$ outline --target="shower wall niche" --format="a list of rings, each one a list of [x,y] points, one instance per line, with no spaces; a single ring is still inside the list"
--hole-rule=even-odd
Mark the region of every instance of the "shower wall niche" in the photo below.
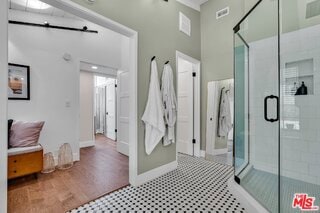
[[[313,95],[314,93],[314,72],[313,57],[312,59],[308,59],[297,61],[289,62],[285,63],[284,74],[285,91],[284,91],[286,95],[299,95],[297,90],[301,87],[302,83],[306,86],[307,90],[307,94],[305,95]]]

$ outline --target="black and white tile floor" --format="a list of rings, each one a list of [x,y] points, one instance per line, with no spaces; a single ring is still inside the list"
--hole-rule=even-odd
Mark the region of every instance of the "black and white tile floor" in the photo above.
[[[177,169],[158,178],[142,185],[138,187],[129,186],[120,190],[100,198],[71,211],[72,213],[76,213],[94,212],[98,213],[103,212],[138,212],[201,212],[206,213],[210,212],[215,213],[219,212],[226,213],[240,213],[246,211],[239,202],[230,192],[227,187],[227,182],[233,173],[233,167],[208,161],[201,158],[196,158],[184,155],[179,155]]]

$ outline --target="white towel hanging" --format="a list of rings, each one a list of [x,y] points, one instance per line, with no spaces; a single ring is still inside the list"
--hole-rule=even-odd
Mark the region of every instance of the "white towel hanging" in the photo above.
[[[156,61],[152,59],[151,66],[151,72],[149,90],[148,98],[144,114],[143,113],[142,119],[145,124],[145,144],[146,152],[149,156],[156,146],[160,141],[165,134],[165,128],[164,115],[163,104],[162,102],[160,88]]]
[[[173,73],[170,64],[165,64],[164,67],[162,75],[162,82],[161,87],[162,99],[164,106],[164,115],[166,126],[166,133],[163,140],[163,145],[166,146],[175,143],[175,128],[177,109],[177,103],[173,80]]]

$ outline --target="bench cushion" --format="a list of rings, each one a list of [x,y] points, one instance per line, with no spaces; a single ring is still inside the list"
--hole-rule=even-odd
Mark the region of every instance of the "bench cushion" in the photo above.
[[[34,146],[38,144],[39,136],[40,138],[40,133],[43,127],[44,123],[43,121],[26,122],[24,121],[14,121],[11,128],[10,133],[10,142],[9,142],[11,147],[25,147]]]
[[[41,145],[39,143],[39,145],[27,147],[22,147],[12,148],[8,149],[8,156],[11,156],[23,154],[30,153],[42,150],[43,149]]]

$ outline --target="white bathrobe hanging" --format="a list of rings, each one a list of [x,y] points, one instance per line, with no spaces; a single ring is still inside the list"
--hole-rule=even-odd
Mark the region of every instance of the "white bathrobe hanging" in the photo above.
[[[165,134],[165,126],[164,117],[163,104],[162,102],[160,88],[158,74],[156,61],[154,59],[151,63],[151,72],[149,90],[148,98],[144,114],[143,113],[142,119],[145,124],[145,143],[146,152],[149,156],[156,146],[160,141]]]
[[[166,133],[163,140],[163,145],[166,146],[171,144],[175,142],[175,128],[177,109],[177,104],[173,80],[173,74],[171,66],[169,64],[165,64],[164,67],[162,77],[162,88],[161,86],[162,99],[164,106],[164,115],[166,126]]]
[[[229,132],[232,128],[231,117],[230,105],[228,92],[223,88],[222,87],[221,93],[219,111],[218,136],[221,137],[227,137]]]

